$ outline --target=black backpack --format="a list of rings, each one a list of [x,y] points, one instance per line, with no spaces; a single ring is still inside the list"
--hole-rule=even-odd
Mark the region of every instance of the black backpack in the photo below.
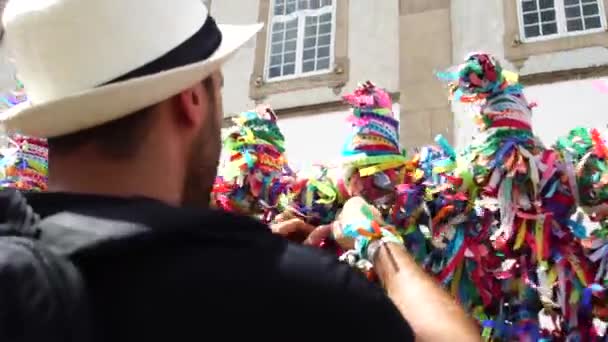
[[[114,207],[102,207],[94,213],[112,213],[108,215],[89,216],[73,212],[60,212],[41,220],[20,192],[12,191],[0,191],[0,342],[70,342],[109,341],[103,337],[104,331],[96,326],[95,308],[88,305],[91,301],[87,298],[86,283],[82,273],[90,262],[108,257],[126,256],[134,250],[153,253],[160,246],[190,244],[194,241],[223,243],[228,240],[233,244],[241,242],[249,244],[260,235],[258,230],[244,231],[237,228],[240,224],[251,224],[248,218],[236,217],[220,212],[182,209],[178,211],[155,201],[144,202],[136,201],[129,205]],[[232,226],[222,226],[221,230],[201,229],[201,222],[213,222],[229,216]],[[79,272],[77,265],[83,265]],[[123,220],[127,215],[131,220]]]
[[[49,342],[92,341],[91,317],[88,309],[86,293],[83,278],[70,258],[80,248],[95,240],[95,235],[69,228],[64,217],[54,216],[41,221],[28,204],[22,194],[16,191],[2,191],[0,196],[0,225],[0,342]]]

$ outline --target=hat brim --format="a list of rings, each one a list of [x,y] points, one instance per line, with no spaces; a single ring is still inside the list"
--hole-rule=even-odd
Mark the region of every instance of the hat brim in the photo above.
[[[6,131],[43,138],[49,138],[73,133],[100,125],[118,119],[145,107],[161,102],[204,79],[220,68],[236,51],[248,41],[262,28],[263,24],[253,25],[218,25],[222,35],[222,42],[216,51],[206,60],[147,76],[133,79],[96,88],[44,103],[37,104],[27,101],[17,105],[0,114],[0,122],[5,125]]]

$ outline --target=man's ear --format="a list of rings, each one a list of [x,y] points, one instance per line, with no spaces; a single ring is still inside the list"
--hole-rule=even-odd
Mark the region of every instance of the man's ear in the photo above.
[[[181,120],[184,124],[198,126],[202,123],[204,115],[207,115],[206,111],[208,107],[207,102],[209,101],[201,83],[197,84],[197,85],[183,91],[175,97],[176,104],[179,108]]]

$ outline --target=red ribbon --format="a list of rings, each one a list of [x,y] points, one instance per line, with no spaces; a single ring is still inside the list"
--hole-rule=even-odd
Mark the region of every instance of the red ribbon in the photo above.
[[[518,120],[506,118],[503,119],[498,119],[492,122],[493,123],[489,126],[492,128],[511,128],[523,130],[531,131],[532,129],[530,125],[524,122]]]

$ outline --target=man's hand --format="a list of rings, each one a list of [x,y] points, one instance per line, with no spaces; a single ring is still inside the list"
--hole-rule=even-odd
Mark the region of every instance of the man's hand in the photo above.
[[[419,341],[480,341],[480,334],[475,324],[466,314],[462,308],[449,294],[439,287],[438,283],[421,268],[402,246],[394,243],[387,243],[381,245],[373,262],[375,271],[392,301],[412,327],[416,334]],[[371,212],[374,220],[380,224],[384,224],[381,213],[360,197],[355,197],[347,201],[339,218],[333,227],[333,235],[343,249],[348,249],[353,243],[352,239],[344,236],[342,226],[368,219],[366,213]],[[426,293],[420,297],[419,293]],[[437,326],[438,321],[443,323]]]
[[[340,215],[337,221],[335,221],[332,227],[332,233],[334,238],[338,243],[342,249],[347,250],[354,248],[354,240],[351,238],[343,235],[343,227],[347,226],[348,224],[366,219],[366,217],[362,210],[363,207],[367,207],[372,214],[375,220],[380,223],[384,222],[380,212],[374,207],[369,204],[361,197],[353,197],[346,202]]]
[[[329,236],[331,233],[331,226],[325,226],[315,227],[298,218],[287,218],[287,216],[279,217],[278,222],[270,225],[271,230],[275,234],[281,235],[291,241],[306,244],[304,245],[318,246],[322,240]]]
[[[587,210],[587,213],[592,221],[597,222],[604,220],[608,217],[608,203],[603,203]]]

